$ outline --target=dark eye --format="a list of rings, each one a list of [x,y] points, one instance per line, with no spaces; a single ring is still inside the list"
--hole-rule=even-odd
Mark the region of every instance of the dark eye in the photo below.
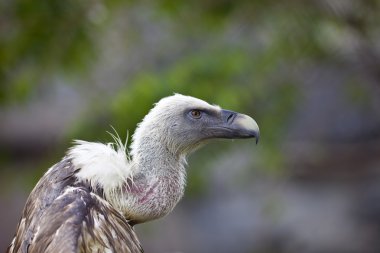
[[[190,113],[190,115],[195,119],[200,119],[202,115],[202,112],[199,110],[193,109],[195,110],[191,110]]]

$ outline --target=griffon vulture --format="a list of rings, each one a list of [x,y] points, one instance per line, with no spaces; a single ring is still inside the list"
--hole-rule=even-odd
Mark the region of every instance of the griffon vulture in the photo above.
[[[26,203],[14,238],[7,252],[12,253],[26,252],[33,253],[49,252],[54,253],[103,252],[144,252],[133,229],[136,224],[159,218],[169,213],[183,196],[186,182],[186,156],[212,138],[248,138],[255,137],[257,142],[259,138],[259,128],[255,121],[249,116],[226,110],[193,97],[176,94],[160,100],[138,126],[133,136],[129,153],[118,138],[114,143],[106,144],[91,142],[77,141],[62,160],[50,168],[39,181],[31,193]]]

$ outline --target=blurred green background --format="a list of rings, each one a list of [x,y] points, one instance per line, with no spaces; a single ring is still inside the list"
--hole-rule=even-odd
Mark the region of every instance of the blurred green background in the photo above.
[[[261,128],[261,141],[257,147],[253,141],[217,141],[193,154],[189,159],[188,184],[185,196],[173,213],[160,220],[137,226],[137,230],[146,252],[252,252],[256,253],[309,252],[380,252],[380,218],[380,2],[376,0],[357,1],[351,0],[278,1],[234,0],[173,1],[169,0],[146,1],[54,0],[49,1],[5,0],[0,3],[0,249],[5,249],[11,240],[27,196],[43,173],[63,156],[73,139],[108,142],[113,139],[106,133],[114,127],[123,138],[132,134],[136,125],[160,98],[176,93],[194,96],[229,109],[248,114],[255,118]]]

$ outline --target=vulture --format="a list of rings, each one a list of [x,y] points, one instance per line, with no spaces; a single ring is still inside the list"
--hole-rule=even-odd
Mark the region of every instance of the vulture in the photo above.
[[[39,253],[44,252],[55,253],[116,252],[144,252],[133,228],[134,225],[159,218],[171,212],[183,195],[186,182],[186,159],[189,154],[213,138],[256,138],[256,144],[259,138],[259,128],[256,122],[249,116],[220,108],[197,98],[177,94],[160,99],[137,126],[129,150],[116,134],[114,143],[105,144],[77,140],[62,159],[44,174],[30,194],[24,208],[13,240],[7,250],[8,253]]]

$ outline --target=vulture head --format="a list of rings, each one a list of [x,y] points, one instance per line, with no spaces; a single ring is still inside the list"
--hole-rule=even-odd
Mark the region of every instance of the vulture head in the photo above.
[[[32,253],[43,252],[143,252],[133,229],[133,225],[162,217],[171,211],[182,197],[186,183],[186,159],[187,155],[211,139],[220,138],[254,138],[259,139],[259,128],[255,121],[249,116],[226,110],[196,98],[175,94],[175,95],[161,99],[144,118],[135,131],[129,152],[124,144],[116,137],[116,143],[103,144],[95,142],[77,141],[62,160],[50,168],[39,181],[27,200],[16,234],[7,252],[28,252]]]
[[[231,111],[222,109],[218,106],[210,104],[202,100],[193,97],[177,94],[161,99],[149,113],[145,117],[138,127],[133,137],[133,142],[131,152],[134,157],[137,156],[146,155],[145,151],[152,145],[160,145],[164,148],[171,154],[177,156],[185,155],[193,151],[207,142],[208,140],[218,138],[256,138],[256,144],[259,139],[259,128],[256,122],[249,116]]]

